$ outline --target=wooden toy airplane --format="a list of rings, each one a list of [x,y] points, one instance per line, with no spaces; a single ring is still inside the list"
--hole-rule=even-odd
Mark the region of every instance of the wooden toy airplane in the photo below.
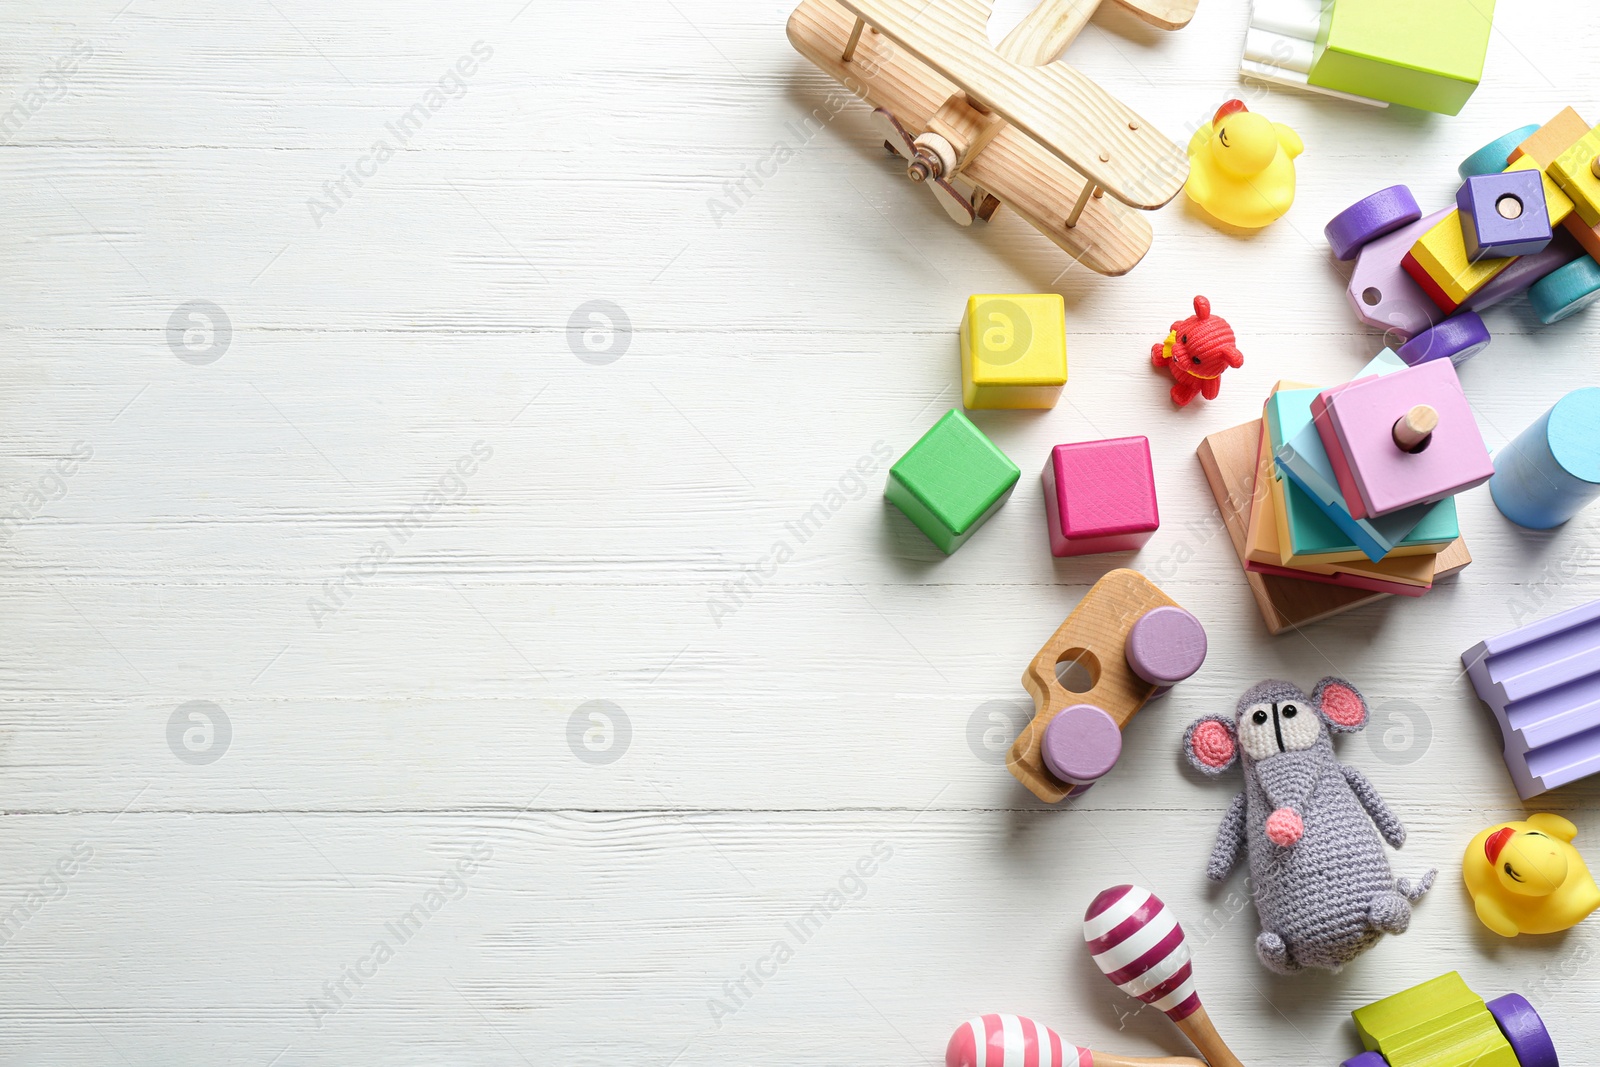
[[[1138,211],[1161,208],[1183,187],[1189,171],[1184,151],[1087,77],[1053,58],[1081,31],[1102,0],[1045,0],[995,48],[986,37],[990,0],[803,0],[788,22],[787,34],[798,51],[872,106],[887,147],[905,158],[910,179],[930,186],[945,211],[961,226],[989,218],[1003,202],[1085,266],[1105,275],[1124,275],[1149,251],[1153,229]],[[1191,19],[1199,0],[1114,0],[1145,21],[1166,29],[1179,29]]]

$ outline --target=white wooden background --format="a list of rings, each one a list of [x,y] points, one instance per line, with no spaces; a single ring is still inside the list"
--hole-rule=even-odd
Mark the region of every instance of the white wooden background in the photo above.
[[[1358,1050],[1349,1010],[1455,967],[1486,997],[1518,989],[1535,1001],[1573,1064],[1597,1044],[1594,921],[1565,937],[1505,943],[1476,925],[1458,875],[1469,835],[1521,809],[1457,656],[1481,638],[1597,595],[1599,509],[1548,535],[1510,527],[1480,488],[1460,501],[1475,566],[1422,601],[1391,601],[1277,640],[1266,637],[1193,456],[1202,435],[1250,419],[1275,379],[1344,380],[1382,345],[1353,319],[1319,231],[1329,215],[1378,186],[1405,180],[1429,206],[1452,196],[1458,159],[1492,137],[1572,103],[1595,119],[1600,16],[1578,0],[1502,3],[1483,89],[1455,120],[1245,87],[1252,106],[1304,135],[1300,199],[1287,219],[1249,240],[1218,234],[1179,203],[1158,214],[1154,252],[1126,279],[1089,276],[1013,217],[963,232],[895,172],[855,105],[806,141],[793,128],[831,89],[785,42],[786,0],[468,0],[451,4],[13,0],[0,13],[1,107],[20,105],[0,152],[0,486],[14,520],[0,532],[0,909],[0,1063],[13,1064],[935,1064],[956,1024],[983,1010],[1028,1013],[1081,1043],[1133,1055],[1186,1052],[1176,1029],[1105,984],[1078,944],[1081,911],[1099,888],[1133,879],[1165,896],[1189,927],[1204,1002],[1247,1064],[1333,1064]],[[1443,872],[1412,927],[1342,973],[1274,980],[1256,963],[1241,881],[1212,889],[1202,868],[1233,784],[1202,782],[1180,764],[1181,728],[1267,675],[1309,683],[1334,671],[1366,690],[1380,723],[1340,745],[1409,823],[1399,873]],[[1053,443],[1135,432],[1152,438],[1164,525],[1132,561],[1205,622],[1213,650],[1204,671],[1129,727],[1123,764],[1082,802],[1046,809],[1002,769],[1025,661],[1116,556],[1052,561],[1035,477]],[[955,330],[968,293],[1053,290],[1067,297],[1073,378],[1056,411],[977,415],[1026,475],[1012,502],[950,560],[880,501],[885,466],[957,399]],[[1206,0],[1190,29],[1168,36],[1108,10],[1071,57],[1178,140],[1239,85],[1244,0]],[[1595,315],[1540,330],[1521,300],[1489,315],[1496,342],[1462,374],[1493,448],[1570,388],[1595,382]],[[1199,291],[1234,323],[1248,359],[1215,401],[1174,411],[1146,353]],[[1600,859],[1600,784],[1587,782],[1534,804],[1573,816]],[[371,147],[419,100],[428,112],[392,157],[374,164]],[[621,308],[614,336],[582,335],[593,300]],[[803,544],[787,527],[819,502],[833,513]],[[803,942],[789,928],[819,903],[829,918]],[[388,926],[419,905],[426,920],[401,944]]]

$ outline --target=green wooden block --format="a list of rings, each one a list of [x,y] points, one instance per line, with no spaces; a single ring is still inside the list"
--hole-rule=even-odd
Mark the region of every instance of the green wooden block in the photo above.
[[[884,496],[910,518],[945,554],[951,554],[969,539],[983,523],[1003,505],[1020,478],[1020,469],[959,410],[951,409],[891,467]]]
[[[1471,990],[1457,972],[1452,972],[1354,1011],[1352,1016],[1365,1049],[1381,1053],[1391,1067],[1519,1067],[1519,1061],[1482,999]]]
[[[1325,8],[1309,82],[1313,85],[1449,115],[1457,115],[1476,89],[1481,78],[1491,32],[1496,0],[1336,0]]]
[[[1285,510],[1291,545],[1286,547],[1295,555],[1355,552],[1359,547],[1329,517],[1312,496],[1291,482],[1284,487]],[[1313,421],[1311,405],[1321,388],[1279,390],[1269,398],[1265,410],[1270,442],[1274,453],[1287,441],[1296,439]],[[1397,551],[1428,546],[1443,547],[1460,536],[1457,507],[1453,496],[1437,503],[1397,545]],[[1274,475],[1281,478],[1281,473],[1274,468]]]

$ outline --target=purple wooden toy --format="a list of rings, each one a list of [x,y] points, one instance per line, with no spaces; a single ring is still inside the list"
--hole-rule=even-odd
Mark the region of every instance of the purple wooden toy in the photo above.
[[[1205,631],[1196,617],[1181,608],[1164,606],[1153,609],[1138,620],[1129,632],[1125,645],[1125,655],[1130,668],[1138,677],[1158,687],[1150,699],[1165,695],[1176,684],[1190,677],[1203,665],[1208,648]]]
[[[1519,1067],[1559,1067],[1559,1059],[1548,1031],[1538,1013],[1522,995],[1511,993],[1487,1002],[1485,1006],[1497,1024],[1518,1059]]]
[[[1600,639],[1600,601],[1595,601],[1479,643],[1463,654],[1462,661],[1480,699],[1490,706],[1500,727],[1504,743],[1503,757],[1520,796],[1525,800],[1600,771]]]
[[[1456,198],[1468,258],[1473,261],[1486,257],[1505,258],[1534,254],[1546,249],[1553,237],[1540,171],[1523,169],[1468,178],[1459,189]]]
[[[1544,251],[1518,258],[1472,295],[1462,305],[1463,310],[1480,312],[1526,290],[1549,274],[1586,254],[1573,236],[1564,227],[1557,230],[1551,243]]]
[[[1443,358],[1381,376],[1372,376],[1321,392],[1312,403],[1314,420],[1353,518],[1381,516],[1419,504],[1434,502],[1484,483],[1495,472],[1470,406],[1463,394],[1453,364]],[[1420,432],[1417,426],[1432,423]]]
[[[1058,779],[1076,786],[1068,795],[1078,795],[1111,770],[1119,759],[1122,747],[1121,730],[1107,712],[1093,705],[1080,704],[1068,707],[1057,714],[1045,728],[1041,749],[1043,762]]]
[[[1338,260],[1353,259],[1361,247],[1421,218],[1422,212],[1407,186],[1395,185],[1373,194],[1340,213],[1325,226],[1325,235]]]
[[[1447,358],[1458,367],[1490,345],[1491,339],[1488,329],[1478,314],[1466,310],[1417,335],[1397,349],[1397,354],[1407,364],[1413,366],[1433,360]]]
[[[1360,249],[1347,291],[1352,308],[1359,320],[1380,330],[1391,331],[1403,342],[1443,320],[1446,315],[1403,269],[1400,262],[1417,240],[1449,212],[1445,209],[1406,225],[1367,244]]]

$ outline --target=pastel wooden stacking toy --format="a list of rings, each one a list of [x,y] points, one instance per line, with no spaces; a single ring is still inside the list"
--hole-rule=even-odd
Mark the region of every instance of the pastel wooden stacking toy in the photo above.
[[[945,1067],[1157,1067],[1208,1067],[1203,1061],[1187,1057],[1128,1058],[1091,1050],[1067,1043],[1052,1029],[1025,1017],[1000,1014],[986,1014],[965,1022],[955,1031],[946,1049]]]
[[[1537,1011],[1521,994],[1508,994],[1487,1003],[1470,989],[1458,973],[1452,972],[1351,1012],[1359,1036],[1367,1051],[1345,1061],[1341,1067],[1560,1067],[1553,1042]]]
[[[1141,436],[1056,445],[1041,475],[1052,555],[1059,557],[1136,550],[1151,538],[1160,524],[1148,438]]]
[[[1090,955],[1109,980],[1129,995],[1162,1011],[1177,1025],[1213,1067],[1243,1067],[1220,1037],[1201,1003],[1193,981],[1191,955],[1184,932],[1174,913],[1152,892],[1129,884],[1109,888],[1096,896],[1085,913],[1083,933]]]
[[[1546,530],[1565,523],[1600,496],[1600,387],[1587,387],[1567,394],[1496,456],[1496,472],[1488,484],[1496,506],[1508,518],[1523,527]]]
[[[1058,293],[1041,294],[975,295],[970,297],[960,327],[960,356],[963,390],[963,406],[968,409],[1048,409],[1054,407],[1069,377],[1063,299]]]
[[[1386,375],[1365,378],[1321,392],[1312,405],[1313,416],[1352,517],[1360,520],[1443,499],[1487,481],[1495,470],[1450,360],[1435,360]]]
[[[1144,705],[1199,669],[1207,651],[1201,624],[1137,571],[1117,569],[1101,578],[1030,662],[1021,681],[1034,700],[1037,714],[1015,740],[1007,759],[1008,770],[1037,797],[1050,804],[1083,793],[1116,765],[1122,750],[1122,728]],[[1070,670],[1088,678],[1084,691],[1069,690],[1061,677]]]

